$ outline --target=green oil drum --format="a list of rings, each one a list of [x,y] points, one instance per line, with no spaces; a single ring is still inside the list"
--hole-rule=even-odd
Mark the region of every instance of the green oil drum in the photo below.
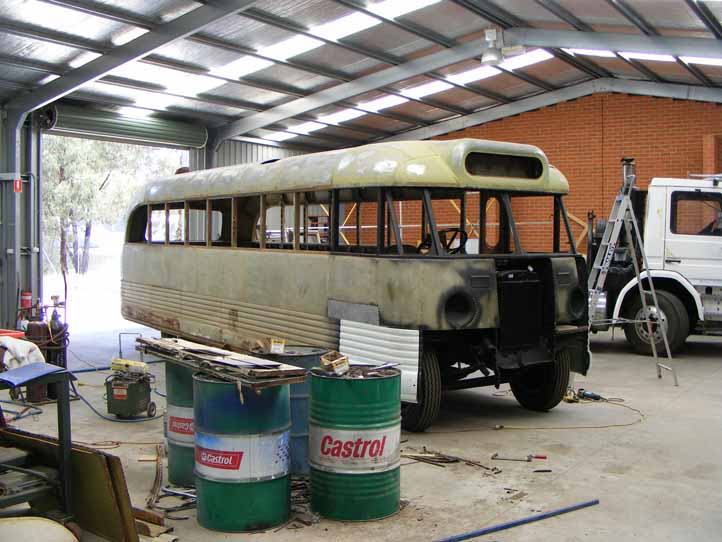
[[[165,362],[166,386],[166,397],[167,407],[165,425],[168,455],[168,479],[171,484],[181,486],[193,486],[194,451],[193,396],[193,370],[170,362]]]
[[[379,519],[398,512],[400,494],[400,372],[396,370],[385,370],[382,377],[340,378],[313,372],[311,376],[311,391],[309,447],[309,456],[311,468],[311,509],[328,519],[357,521]]]
[[[193,376],[195,436],[195,481],[197,500],[197,519],[200,526],[217,531],[236,532],[259,530],[275,526],[287,520],[290,511],[289,442],[290,413],[288,384],[255,391],[243,387],[240,393],[235,384],[221,381],[210,376],[197,373]]]
[[[310,375],[302,382],[290,385],[291,419],[290,454],[291,452],[290,474],[308,475],[310,470],[308,459],[308,436],[309,428],[308,423],[310,395]],[[283,354],[269,354],[264,357],[275,361],[309,370],[320,365],[320,356],[326,353],[325,349],[306,346],[286,346]]]

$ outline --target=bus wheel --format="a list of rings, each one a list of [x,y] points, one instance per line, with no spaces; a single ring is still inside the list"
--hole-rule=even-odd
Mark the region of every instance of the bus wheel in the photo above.
[[[401,425],[404,430],[415,432],[420,432],[432,425],[439,413],[441,401],[441,376],[438,362],[435,352],[425,351],[421,359],[420,368],[419,388],[417,395],[419,403],[403,403],[401,413],[402,418]]]
[[[660,314],[656,316],[651,295],[647,295],[647,309],[650,313],[650,319],[658,321],[665,327],[670,348],[672,354],[677,353],[684,343],[689,333],[689,316],[683,304],[678,297],[671,293],[658,290],[656,293],[660,310]],[[650,343],[650,337],[646,322],[640,320],[646,320],[640,297],[635,295],[631,300],[625,312],[627,318],[638,321],[624,325],[625,336],[636,353],[646,355],[652,355],[652,349]],[[659,324],[652,323],[652,332],[657,352],[659,356],[666,356],[664,342]]]
[[[531,366],[521,370],[511,380],[510,384],[512,392],[521,406],[527,409],[537,411],[547,411],[555,407],[563,398],[566,393],[569,383],[571,360],[571,350],[563,349],[557,352],[555,362]]]

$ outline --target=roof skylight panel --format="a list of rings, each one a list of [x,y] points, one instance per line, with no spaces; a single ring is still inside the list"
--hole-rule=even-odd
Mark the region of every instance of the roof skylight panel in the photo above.
[[[613,51],[605,50],[575,48],[569,49],[563,49],[564,52],[574,55],[593,56],[598,57],[613,58],[617,55]]]
[[[535,50],[517,56],[509,57],[498,66],[503,69],[510,70],[521,69],[553,58],[552,54],[543,49],[535,49]]]
[[[675,62],[675,58],[670,55],[651,53],[629,52],[620,52],[619,54],[623,57],[627,59],[646,60],[650,61],[671,62]]]
[[[722,66],[722,58],[694,57],[696,56],[684,56],[679,58],[686,63],[691,64],[697,64],[713,66]]]

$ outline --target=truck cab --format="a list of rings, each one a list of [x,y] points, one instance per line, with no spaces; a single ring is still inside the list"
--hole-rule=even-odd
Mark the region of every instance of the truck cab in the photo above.
[[[646,191],[637,191],[633,198],[637,218],[643,218],[644,245],[649,268],[642,271],[642,280],[646,284],[650,277],[658,294],[660,313],[657,318],[665,326],[672,351],[679,351],[689,334],[722,334],[722,176],[700,179],[654,178]],[[639,320],[644,314],[631,261],[628,251],[620,251],[620,258],[615,258],[606,287],[607,299],[606,307],[597,307],[603,314],[597,316],[613,320],[623,318]],[[623,325],[626,337],[635,350],[641,353],[652,353],[645,323],[628,323]],[[590,248],[593,252],[603,225],[600,220]],[[658,349],[663,346],[661,332],[653,329]],[[597,331],[605,328],[595,325]]]

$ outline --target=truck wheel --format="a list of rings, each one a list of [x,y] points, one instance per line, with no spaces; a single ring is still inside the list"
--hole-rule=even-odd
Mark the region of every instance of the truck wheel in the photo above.
[[[672,355],[678,352],[688,336],[690,327],[689,316],[682,302],[672,292],[656,291],[660,312],[659,318],[666,327],[667,337]],[[645,322],[636,322],[624,325],[625,337],[637,354],[652,355],[649,333]],[[627,318],[637,320],[646,319],[640,296],[634,296],[625,312]],[[655,345],[658,355],[662,356],[666,355],[662,334],[658,324],[653,324],[652,328]],[[647,295],[647,306],[649,311],[654,311],[651,295]]]
[[[515,397],[521,406],[527,409],[537,411],[547,411],[555,407],[563,398],[566,393],[569,382],[571,362],[571,350],[563,349],[557,352],[555,362],[536,365],[520,370],[510,383],[511,389]]]
[[[403,403],[401,413],[402,420],[401,425],[404,430],[415,432],[421,432],[430,426],[436,419],[440,410],[441,398],[441,375],[436,353],[425,351],[421,359],[420,368],[419,387],[417,395],[419,403]]]

